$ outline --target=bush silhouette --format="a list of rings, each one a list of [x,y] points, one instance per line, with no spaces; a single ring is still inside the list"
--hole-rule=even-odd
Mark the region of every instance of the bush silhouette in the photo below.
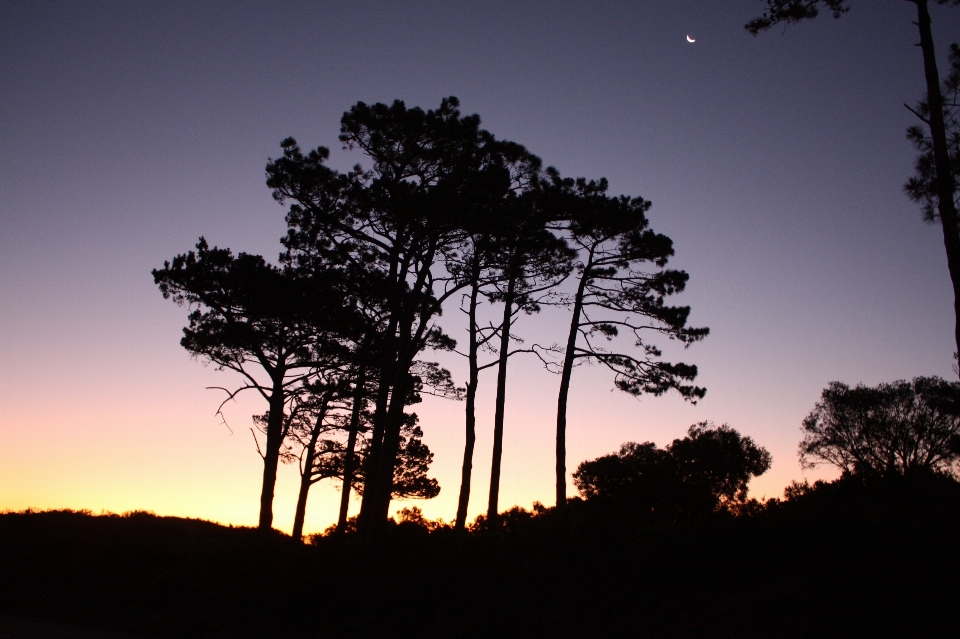
[[[719,510],[741,508],[747,501],[747,486],[750,479],[765,472],[770,467],[771,457],[766,450],[726,425],[716,427],[706,421],[690,426],[687,437],[675,440],[663,450],[652,443],[625,443],[617,453],[582,463],[574,475],[574,482],[585,499],[617,502],[631,514],[658,518],[677,519],[706,516]]]

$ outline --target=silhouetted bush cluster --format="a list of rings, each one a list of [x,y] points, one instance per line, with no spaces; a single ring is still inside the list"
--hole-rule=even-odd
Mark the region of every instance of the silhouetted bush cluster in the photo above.
[[[584,497],[596,508],[619,512],[619,516],[630,519],[641,517],[677,520],[707,516],[721,509],[736,511],[748,504],[747,487],[750,479],[767,471],[771,463],[770,453],[727,425],[716,427],[706,421],[690,427],[685,438],[677,439],[662,450],[650,442],[643,444],[625,443],[617,453],[582,463],[574,474],[574,482]]]

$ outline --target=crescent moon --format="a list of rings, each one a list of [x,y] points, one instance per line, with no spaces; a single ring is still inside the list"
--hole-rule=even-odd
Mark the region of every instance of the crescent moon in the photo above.
[[[686,38],[689,43],[694,43],[696,40],[689,35],[687,35]]]

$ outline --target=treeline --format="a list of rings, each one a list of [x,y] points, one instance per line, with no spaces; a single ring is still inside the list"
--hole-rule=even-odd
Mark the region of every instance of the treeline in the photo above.
[[[883,635],[955,635],[960,625],[954,611],[960,583],[954,576],[960,567],[960,384],[932,377],[869,387],[831,384],[803,423],[800,450],[804,464],[829,463],[842,471],[836,482],[792,483],[781,497],[761,502],[747,495],[750,480],[769,469],[770,453],[728,426],[698,423],[668,445],[627,443],[614,453],[581,463],[573,476],[580,495],[557,507],[510,508],[493,519],[480,515],[465,534],[410,507],[385,522],[375,545],[359,534],[311,535],[307,545],[281,534],[134,512],[121,516],[66,512],[0,513],[0,611],[97,628],[121,629],[172,637],[488,637],[569,636],[838,637]]]
[[[475,399],[482,369],[498,369],[487,519],[497,519],[508,363],[518,352],[533,353],[559,374],[556,443],[556,510],[567,506],[566,412],[573,367],[589,359],[610,369],[615,387],[635,395],[673,390],[692,402],[704,395],[694,365],[664,361],[654,336],[690,344],[706,336],[709,329],[688,327],[689,307],[668,305],[667,298],[685,288],[687,273],[666,267],[674,249],[670,239],[651,230],[646,214],[651,204],[639,197],[609,196],[607,181],[565,178],[517,143],[499,140],[481,128],[478,116],[461,116],[456,98],[446,98],[436,110],[358,103],[343,115],[339,138],[345,149],[359,152],[367,163],[342,172],[329,167],[326,147],[304,152],[293,138],[282,141],[283,155],[267,164],[267,184],[277,201],[288,205],[286,233],[278,265],[261,257],[210,246],[205,239],[152,273],[163,295],[190,309],[181,345],[197,357],[239,374],[244,382],[226,390],[228,400],[246,390],[261,394],[268,408],[255,422],[263,468],[259,528],[270,530],[278,463],[299,462],[301,478],[293,536],[301,536],[309,486],[328,477],[341,481],[342,495],[337,531],[345,532],[351,492],[363,495],[357,529],[373,535],[385,530],[392,497],[435,497],[440,487],[427,473],[432,454],[423,442],[416,414],[408,410],[426,394],[465,400],[465,444],[455,529],[466,527],[477,423]],[[521,343],[513,327],[518,314],[538,312],[543,305],[558,305],[570,312],[566,340],[558,346]],[[426,354],[438,350],[455,351],[466,357],[468,373],[464,388]],[[461,346],[436,323],[442,311],[458,306],[466,319],[467,345]],[[479,309],[482,304],[500,304],[499,320],[483,322]],[[627,346],[618,347],[617,336],[627,337]]]
[[[954,609],[960,586],[954,576],[960,567],[960,484],[942,475],[871,477],[857,475],[788,492],[788,497],[737,513],[725,508],[704,516],[676,518],[638,512],[628,519],[607,501],[571,500],[564,522],[553,508],[502,512],[497,528],[464,535],[443,527],[432,531],[410,519],[386,527],[379,543],[372,548],[356,535],[321,537],[304,546],[280,534],[139,513],[101,517],[67,512],[0,514],[0,613],[23,615],[89,627],[138,632],[157,637],[492,637],[567,636],[838,637],[882,635],[954,635],[960,628]]]

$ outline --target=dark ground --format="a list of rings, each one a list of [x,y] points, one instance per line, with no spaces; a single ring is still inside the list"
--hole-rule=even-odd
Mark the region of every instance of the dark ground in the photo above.
[[[354,537],[302,545],[278,534],[266,539],[253,530],[143,514],[99,517],[69,512],[0,514],[0,638],[271,637],[755,637],[960,636],[960,485],[950,481],[921,485],[834,485],[738,519],[727,515],[680,523],[645,521],[612,504],[574,504],[568,526],[561,528],[551,514],[515,519],[504,531],[458,535],[446,530],[429,533],[413,524],[397,526],[374,550]]]
[[[39,619],[8,615],[0,615],[0,639],[150,639],[144,635],[93,629]]]

